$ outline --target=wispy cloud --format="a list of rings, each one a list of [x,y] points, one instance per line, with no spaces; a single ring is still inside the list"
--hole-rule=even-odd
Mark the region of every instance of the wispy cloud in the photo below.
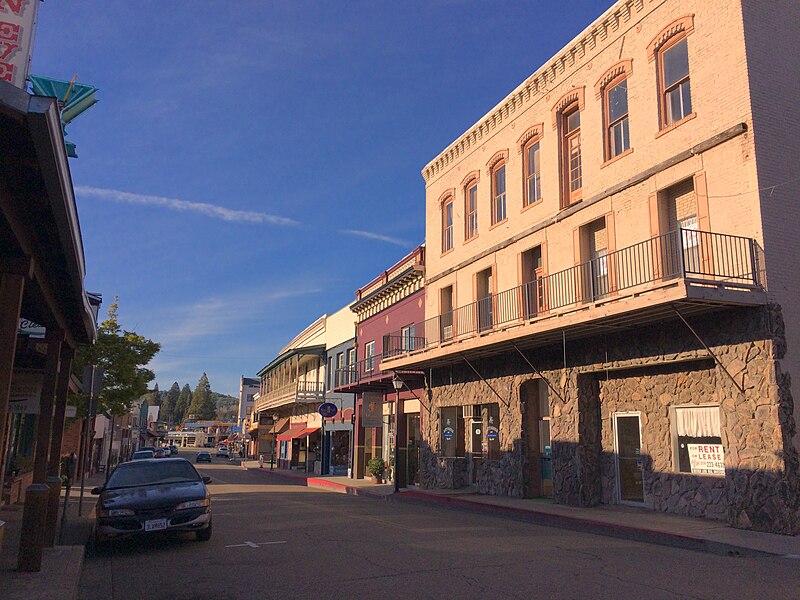
[[[252,323],[258,315],[266,313],[269,306],[286,299],[313,294],[320,292],[319,288],[306,287],[292,288],[286,287],[278,291],[255,290],[248,293],[239,291],[229,295],[206,298],[194,303],[176,308],[170,312],[169,319],[170,324],[159,331],[154,332],[153,339],[167,346],[183,343],[200,338],[211,337],[228,331],[235,335],[235,330],[248,327],[247,323]]]
[[[380,234],[373,232],[361,230],[347,229],[343,229],[338,232],[347,235],[361,237],[373,240],[385,242],[407,248],[413,246],[408,241],[393,237]]]
[[[209,217],[231,222],[248,223],[265,223],[284,226],[298,225],[298,222],[292,219],[261,212],[236,210],[213,204],[156,196],[138,194],[116,190],[86,186],[75,186],[75,192],[80,196],[97,198],[116,202],[157,206],[177,211],[187,211],[199,213]]]

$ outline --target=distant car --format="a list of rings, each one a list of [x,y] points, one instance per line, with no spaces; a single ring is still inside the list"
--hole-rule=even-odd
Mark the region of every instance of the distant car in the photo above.
[[[216,456],[219,457],[223,457],[228,458],[230,455],[228,448],[225,446],[221,446],[217,448]]]
[[[169,445],[171,446],[168,446],[171,455],[177,455],[179,451],[177,446],[173,445]]]
[[[147,449],[143,449],[135,452],[134,453],[131,460],[151,459],[155,457],[153,450]]]
[[[95,541],[100,544],[113,537],[143,534],[159,531],[194,531],[198,540],[207,541],[211,538],[212,526],[210,495],[206,486],[211,481],[210,477],[201,477],[191,463],[181,458],[160,460],[148,459],[122,463],[115,469],[104,486],[92,489],[92,494],[99,495],[96,512]]]
[[[155,448],[154,453],[154,458],[167,458],[169,455],[168,451],[163,448]]]
[[[195,461],[196,463],[205,462],[211,463],[213,461],[209,452],[202,451],[197,453]]]

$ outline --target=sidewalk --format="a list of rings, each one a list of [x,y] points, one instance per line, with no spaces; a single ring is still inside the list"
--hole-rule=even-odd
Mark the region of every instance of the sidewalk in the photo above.
[[[44,548],[40,573],[23,573],[16,570],[23,512],[21,504],[0,508],[0,520],[5,521],[5,534],[0,554],[0,585],[3,600],[71,600],[77,597],[79,581],[83,566],[85,547],[93,531],[94,509],[96,498],[89,493],[91,488],[104,482],[104,474],[97,474],[86,479],[82,510],[82,515],[78,517],[79,484],[72,488],[68,505],[65,526],[62,534],[60,527],[64,498],[64,487],[59,504],[59,525],[56,532],[56,545],[52,548]]]
[[[404,489],[395,495],[392,484],[374,484],[367,480],[356,480],[345,477],[325,477],[309,475],[302,472],[264,468],[259,470],[257,461],[244,461],[242,467],[263,471],[270,476],[293,481],[299,484],[354,495],[374,497],[379,499],[434,503],[461,509],[495,514],[547,526],[551,526],[619,538],[721,554],[738,555],[772,555],[800,560],[800,536],[786,536],[731,528],[726,523],[654,512],[646,509],[619,505],[606,505],[590,508],[581,508],[555,504],[545,499],[520,499],[481,495],[471,489],[445,490]]]

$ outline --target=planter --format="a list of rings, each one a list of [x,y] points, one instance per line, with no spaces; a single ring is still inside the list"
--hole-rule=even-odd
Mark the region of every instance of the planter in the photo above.
[[[371,482],[377,484],[382,484],[384,479],[380,476],[371,475],[370,478]]]

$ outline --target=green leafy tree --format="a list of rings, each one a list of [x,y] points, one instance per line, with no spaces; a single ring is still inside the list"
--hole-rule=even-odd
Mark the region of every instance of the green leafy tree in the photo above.
[[[79,348],[75,359],[73,372],[81,376],[85,367],[94,364],[104,370],[103,386],[98,397],[98,412],[120,416],[128,412],[136,399],[148,392],[148,384],[156,375],[146,366],[160,350],[160,344],[135,333],[122,329],[118,322],[118,297],[115,297],[108,310],[108,318],[100,324],[96,343],[92,346]]]
[[[172,385],[165,398],[162,404],[163,418],[160,419],[170,424],[174,423],[174,417],[177,404],[181,391],[177,381],[172,384]]]
[[[188,384],[185,384],[180,392],[173,415],[173,422],[176,424],[180,424],[185,420],[188,408],[191,402],[192,395],[191,390]]]
[[[207,420],[216,418],[216,407],[212,398],[211,387],[206,373],[203,373],[192,395],[192,400],[187,412],[187,416],[191,415],[198,420]]]

